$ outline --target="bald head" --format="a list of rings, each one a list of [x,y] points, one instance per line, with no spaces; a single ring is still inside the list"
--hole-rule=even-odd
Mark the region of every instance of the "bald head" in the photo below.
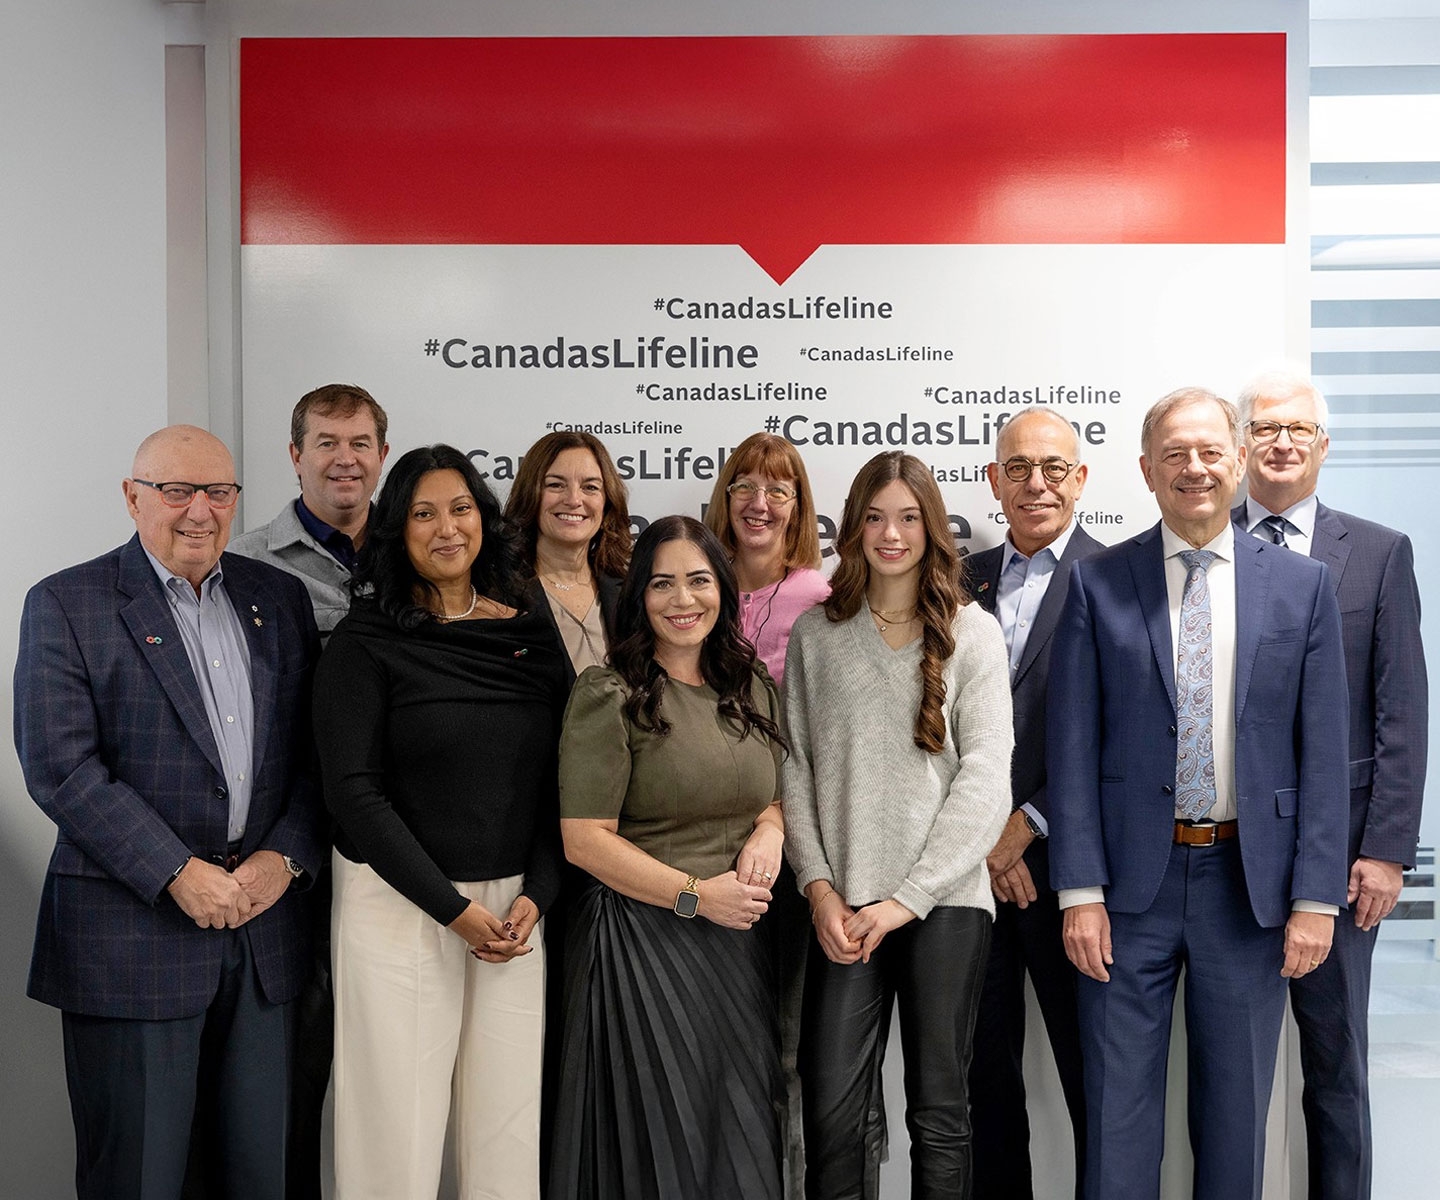
[[[174,425],[150,434],[136,450],[132,476],[122,482],[122,490],[142,545],[171,572],[187,580],[197,589],[213,568],[228,541],[235,510],[233,501],[224,507],[213,505],[202,488],[215,484],[232,484],[237,481],[232,456],[223,442],[205,430],[190,425]],[[191,484],[199,488],[185,505],[167,505],[157,485],[171,483]]]
[[[225,481],[233,481],[234,473],[233,460],[228,449],[222,441],[207,431],[193,425],[177,424],[160,429],[146,437],[136,449],[131,477],[153,478],[158,465],[179,455],[204,454],[221,456],[228,465]],[[223,481],[218,479],[205,482]]]
[[[1030,428],[1048,427],[1053,429],[1064,448],[1061,452],[1068,461],[1076,462],[1080,461],[1080,442],[1073,425],[1054,409],[1042,407],[1025,410],[1009,420],[1001,427],[996,443],[996,461],[1003,462],[1014,454],[1012,447]]]

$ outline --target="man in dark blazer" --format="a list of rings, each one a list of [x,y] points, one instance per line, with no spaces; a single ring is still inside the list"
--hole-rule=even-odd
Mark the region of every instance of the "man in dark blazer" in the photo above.
[[[1321,393],[1304,376],[1275,371],[1258,377],[1241,392],[1240,405],[1249,456],[1248,501],[1233,510],[1234,521],[1252,534],[1327,564],[1341,613],[1349,699],[1348,912],[1337,922],[1331,954],[1322,969],[1291,983],[1291,1003],[1299,1029],[1304,1086],[1302,1101],[1307,1127],[1309,1195],[1313,1200],[1369,1200],[1372,1150],[1368,1089],[1368,1004],[1372,958],[1379,922],[1392,910],[1400,893],[1403,869],[1415,863],[1425,777],[1428,727],[1428,686],[1420,634],[1420,608],[1410,540],[1399,532],[1325,507],[1315,496],[1316,482],[1329,447],[1327,406]]]
[[[997,905],[990,955],[978,1009],[968,1089],[979,1101],[973,1106],[974,1188],[977,1200],[1031,1200],[1034,1195],[1023,1067],[1025,1036],[1025,975],[1030,973],[1073,1126],[1077,1195],[1083,1178],[1085,1124],[1084,1089],[1076,1005],[1076,971],[1064,953],[1058,899],[1049,884],[1048,817],[1045,759],[1046,704],[1051,641],[1066,595],[1071,564],[1103,549],[1073,518],[1087,475],[1075,429],[1055,410],[1037,407],[1005,423],[996,443],[997,459],[986,470],[1009,527],[1005,543],[965,559],[966,582],[978,602],[1000,620],[1008,648],[1016,740],[1012,769],[1012,814],[987,861]]]
[[[1066,952],[1080,970],[1079,1007],[1087,1099],[1088,1141],[1085,1195],[1092,1200],[1144,1200],[1159,1194],[1166,1064],[1173,998],[1183,967],[1189,1064],[1189,1118],[1197,1200],[1260,1200],[1264,1136],[1287,981],[1320,967],[1330,947],[1335,912],[1345,903],[1345,766],[1346,696],[1339,613],[1325,567],[1238,533],[1229,513],[1246,461],[1234,407],[1203,389],[1181,389],[1156,402],[1143,421],[1141,469],[1162,513],[1159,526],[1075,565],[1050,661],[1053,702],[1047,711],[1052,883],[1060,894]]]
[[[308,777],[308,690],[318,638],[302,584],[271,567],[223,554],[239,489],[225,445],[201,429],[176,425],[147,437],[122,488],[138,533],[125,546],[37,583],[24,603],[15,680],[16,743],[29,792],[58,828],[40,906],[28,994],[61,1009],[66,1066],[77,1140],[77,1193],[82,1198],[162,1200],[180,1195],[193,1121],[202,1121],[209,1195],[266,1200],[283,1198],[292,1000],[309,967],[307,936],[293,895],[320,867],[319,815]]]

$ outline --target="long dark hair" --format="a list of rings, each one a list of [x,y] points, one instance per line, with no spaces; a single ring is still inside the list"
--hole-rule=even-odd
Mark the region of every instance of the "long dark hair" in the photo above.
[[[515,528],[520,539],[522,560],[533,572],[540,510],[546,474],[560,454],[569,449],[582,449],[591,452],[599,467],[606,498],[599,531],[591,541],[588,551],[589,565],[595,574],[623,578],[630,559],[632,541],[626,488],[604,444],[590,432],[566,430],[545,434],[525,453],[505,505],[505,515]]]
[[[946,731],[942,708],[946,692],[943,669],[956,648],[952,625],[959,608],[970,600],[959,584],[959,561],[942,497],[930,471],[920,460],[897,450],[877,455],[862,467],[849,489],[835,545],[839,559],[824,608],[829,620],[838,621],[854,617],[866,603],[869,568],[861,543],[867,510],[876,493],[897,479],[908,487],[917,500],[928,542],[919,570],[916,612],[922,624],[921,703],[914,721],[914,744],[930,753],[937,753],[944,747]]]
[[[630,690],[625,706],[626,715],[639,727],[665,736],[672,728],[659,711],[669,674],[654,658],[655,637],[644,602],[659,547],[670,541],[686,541],[697,547],[706,558],[719,586],[720,604],[716,622],[701,647],[701,677],[718,693],[720,713],[738,725],[743,738],[756,728],[774,743],[786,744],[775,721],[755,708],[751,689],[756,660],[754,649],[743,635],[740,627],[738,589],[733,569],[714,534],[693,517],[674,515],[655,520],[638,538],[619,599],[616,623],[616,639],[608,654],[610,665],[621,674]]]
[[[353,596],[367,598],[402,628],[410,631],[435,615],[416,600],[417,591],[438,599],[438,590],[417,573],[404,543],[411,502],[422,477],[429,472],[449,469],[459,473],[479,509],[482,528],[481,548],[471,568],[471,582],[479,593],[504,604],[519,605],[522,595],[517,539],[503,517],[498,501],[465,453],[449,445],[439,444],[409,450],[394,464],[377,499],[351,587]]]

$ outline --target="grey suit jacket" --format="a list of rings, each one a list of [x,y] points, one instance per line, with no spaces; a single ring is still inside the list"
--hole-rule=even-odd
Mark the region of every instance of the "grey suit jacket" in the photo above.
[[[349,611],[351,573],[332,556],[303,526],[292,501],[286,504],[272,521],[233,540],[229,548],[231,552],[268,563],[297,577],[304,585],[310,600],[323,643],[337,624]]]

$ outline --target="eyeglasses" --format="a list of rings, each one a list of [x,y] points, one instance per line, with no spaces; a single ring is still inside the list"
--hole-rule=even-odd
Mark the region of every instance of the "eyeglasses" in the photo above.
[[[1220,447],[1209,446],[1195,449],[1172,449],[1161,456],[1161,460],[1167,467],[1176,468],[1188,465],[1193,452],[1204,466],[1212,466],[1231,456],[1230,452]]]
[[[1261,420],[1248,422],[1247,428],[1255,441],[1263,444],[1275,441],[1282,431],[1288,433],[1293,445],[1311,445],[1323,429],[1318,423],[1307,421],[1297,421],[1286,424],[1270,421]]]
[[[1216,445],[1208,445],[1194,449],[1170,449],[1161,455],[1161,461],[1168,467],[1184,467],[1189,464],[1189,458],[1193,453],[1206,467],[1212,467],[1225,458],[1230,458],[1231,452]]]
[[[237,483],[214,483],[206,484],[172,481],[159,483],[136,478],[132,482],[152,488],[159,492],[162,500],[166,505],[177,508],[188,506],[197,492],[204,492],[210,505],[216,508],[227,508],[234,505],[243,487]]]
[[[1068,462],[1058,457],[1053,457],[1038,461],[1016,456],[1011,458],[1000,464],[1005,475],[1011,482],[1022,483],[1028,482],[1034,470],[1038,468],[1047,482],[1060,484],[1080,464]]]
[[[779,484],[772,485],[763,489],[749,480],[741,480],[728,485],[726,493],[732,498],[747,503],[753,500],[762,491],[770,503],[778,505],[787,503],[795,499],[797,494],[793,488]]]

